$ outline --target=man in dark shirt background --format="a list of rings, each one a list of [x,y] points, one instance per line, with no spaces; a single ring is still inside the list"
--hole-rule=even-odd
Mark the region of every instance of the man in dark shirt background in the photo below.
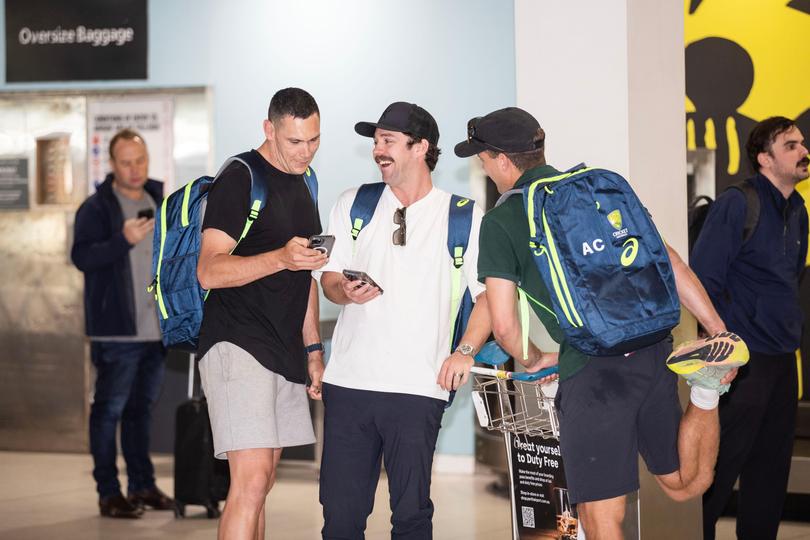
[[[267,182],[267,203],[243,240],[239,242],[250,208],[250,173],[244,165],[234,161],[218,178],[208,196],[198,268],[199,283],[210,292],[205,305],[199,341],[200,372],[210,414],[216,457],[229,460],[231,484],[220,525],[219,537],[231,539],[264,538],[265,499],[272,486],[283,447],[310,444],[315,442],[305,385],[307,375],[311,378],[310,397],[320,400],[320,382],[324,367],[318,327],[318,291],[309,271],[323,267],[328,258],[319,251],[308,248],[308,237],[321,232],[319,214],[304,179],[320,143],[319,108],[311,95],[301,89],[287,88],[274,94],[263,126],[266,141],[249,155],[252,170],[260,172],[255,181]]]
[[[113,135],[109,147],[111,172],[97,190],[81,205],[76,216],[72,260],[85,277],[84,299],[86,332],[91,342],[91,359],[97,371],[89,424],[90,446],[94,461],[93,475],[96,481],[101,515],[116,518],[139,518],[145,505],[162,510],[174,509],[174,501],[157,488],[148,449],[152,407],[159,395],[163,379],[165,354],[156,313],[154,297],[145,291],[152,278],[152,237],[155,210],[162,201],[163,183],[148,178],[148,152],[143,138],[132,129],[124,129]],[[120,422],[121,447],[126,462],[128,481],[128,499],[121,494],[116,463],[116,430]]]
[[[802,197],[795,191],[795,184],[808,177],[808,152],[801,133],[793,121],[783,117],[774,117],[762,121],[751,132],[746,147],[749,160],[757,174],[746,181],[756,189],[760,204],[760,215],[752,236],[744,241],[747,198],[741,189],[730,189],[722,193],[711,207],[691,256],[690,264],[703,284],[728,329],[743,338],[750,350],[750,362],[740,369],[736,383],[720,402],[721,438],[714,483],[703,498],[704,539],[715,538],[715,526],[739,477],[739,497],[737,515],[737,533],[739,538],[763,539],[776,538],[788,481],[795,428],[798,394],[795,352],[800,346],[802,319],[798,295],[799,280],[806,259],[808,232],[808,218]]]

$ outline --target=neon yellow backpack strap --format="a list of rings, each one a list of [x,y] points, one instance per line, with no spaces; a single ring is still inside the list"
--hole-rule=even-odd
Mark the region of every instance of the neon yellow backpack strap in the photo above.
[[[164,319],[168,319],[168,313],[164,301],[161,289],[160,278],[159,280],[163,258],[166,236],[166,217],[168,197],[165,197],[161,205],[161,210],[160,247],[158,261],[156,271],[155,284],[156,288],[155,293],[155,297],[157,301],[161,315]]]
[[[519,315],[521,326],[522,348],[523,360],[528,361],[529,337],[530,324],[529,313],[529,308],[527,296],[522,289],[518,288],[519,306]]]
[[[452,344],[455,338],[454,334],[459,307],[461,302],[462,292],[462,282],[463,250],[462,246],[456,246],[454,250],[453,267],[451,271],[451,294],[450,317],[450,347],[452,351]]]

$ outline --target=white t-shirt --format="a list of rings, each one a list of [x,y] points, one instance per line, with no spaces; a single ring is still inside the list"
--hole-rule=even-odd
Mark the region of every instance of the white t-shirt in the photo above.
[[[451,273],[453,266],[447,247],[450,194],[434,187],[428,195],[408,207],[406,213],[406,246],[394,246],[392,240],[393,232],[399,227],[392,222],[395,211],[403,206],[387,185],[371,220],[360,233],[353,250],[349,214],[357,189],[350,189],[341,195],[330,215],[329,231],[336,239],[329,263],[314,275],[319,279],[321,272],[341,272],[345,269],[364,271],[383,288],[384,294],[363,305],[351,304],[342,307],[334,332],[330,355],[323,381],[346,388],[412,394],[446,400],[449,394],[435,383],[442,363],[450,354]],[[478,245],[482,211],[475,206],[469,241],[462,268],[461,291],[468,286],[474,299],[485,289],[477,280]]]

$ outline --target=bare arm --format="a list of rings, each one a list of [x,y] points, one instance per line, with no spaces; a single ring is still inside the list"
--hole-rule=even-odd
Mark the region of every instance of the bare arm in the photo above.
[[[324,295],[332,302],[339,305],[344,305],[352,303],[363,304],[375,298],[381,294],[379,289],[368,284],[360,286],[360,282],[356,281],[349,281],[342,273],[336,272],[324,272],[321,277],[321,285],[324,291]]]
[[[524,360],[522,330],[517,310],[517,295],[516,284],[512,281],[500,278],[486,277],[486,291],[493,332],[497,341],[507,353],[526,367],[527,371],[536,371],[556,364],[558,355],[554,353],[543,353],[529,340],[527,360]]]
[[[679,299],[689,312],[693,314],[710,335],[726,331],[726,327],[716,311],[706,291],[695,274],[681,258],[677,252],[667,244],[668,253],[674,273]]]
[[[238,287],[283,270],[313,270],[322,267],[327,261],[326,255],[318,251],[308,248],[308,239],[294,237],[282,248],[257,255],[243,257],[230,254],[236,245],[236,241],[223,231],[210,228],[203,232],[197,271],[198,280],[204,289],[214,289],[232,287]]]
[[[466,328],[459,342],[461,344],[469,344],[474,348],[474,352],[480,350],[491,331],[491,325],[486,293],[481,293],[477,297]],[[474,358],[454,351],[443,363],[437,378],[437,383],[445,390],[455,390],[464,385],[469,377],[470,369],[474,363]]]
[[[302,330],[303,341],[306,346],[321,342],[319,323],[319,303],[318,288],[316,280],[312,279],[309,295],[307,309]],[[312,399],[321,400],[321,381],[324,370],[324,355],[323,351],[315,351],[308,353],[307,368],[311,383],[308,389],[308,393]]]

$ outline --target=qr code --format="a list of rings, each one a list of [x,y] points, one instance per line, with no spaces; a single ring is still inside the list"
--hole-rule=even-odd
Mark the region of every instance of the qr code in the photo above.
[[[524,527],[529,528],[535,528],[535,523],[534,508],[530,507],[523,506],[521,507],[522,517],[522,523]]]

